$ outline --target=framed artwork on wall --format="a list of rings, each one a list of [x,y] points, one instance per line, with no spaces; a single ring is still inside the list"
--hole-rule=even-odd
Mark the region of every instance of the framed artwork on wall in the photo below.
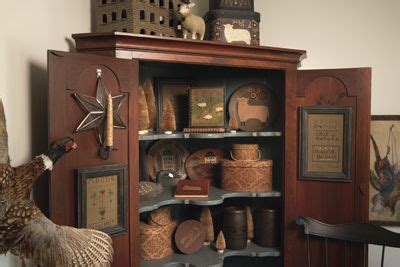
[[[311,107],[304,107],[300,108],[299,153],[299,167],[300,179],[305,180],[313,180],[337,182],[351,182],[351,168],[352,142],[351,138],[352,118],[352,110],[348,107],[329,107],[313,106]]]
[[[127,165],[107,165],[98,167],[79,169],[77,171],[77,209],[78,227],[100,230],[112,236],[126,231],[126,222],[127,218],[126,214],[127,206]]]
[[[400,160],[398,156],[400,149],[400,143],[396,142],[400,139],[400,115],[380,115],[378,116],[372,116],[371,125],[370,150],[370,174],[369,197],[369,220],[384,225],[400,225],[400,204],[397,203],[400,199]]]

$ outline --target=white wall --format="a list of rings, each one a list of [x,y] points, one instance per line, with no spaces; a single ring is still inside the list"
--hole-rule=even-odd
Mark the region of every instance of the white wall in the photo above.
[[[76,0],[41,0],[39,1],[2,1],[0,21],[0,97],[3,98],[8,126],[10,153],[13,165],[19,165],[30,159],[33,154],[39,153],[46,148],[47,131],[46,127],[47,114],[46,105],[47,79],[47,57],[46,53],[47,49],[54,49],[68,51],[69,48],[65,38],[76,32],[90,32],[90,1]],[[10,256],[0,256],[0,267],[7,267],[21,266],[18,260]]]
[[[308,51],[308,57],[302,62],[302,68],[335,68],[369,66],[373,68],[372,114],[400,114],[400,106],[397,102],[400,95],[397,91],[400,72],[400,55],[395,49],[400,47],[400,36],[398,26],[400,22],[400,1],[396,0],[377,1],[373,0],[304,0],[300,1],[286,0],[255,0],[257,11],[261,13],[261,41],[262,45],[304,49]],[[7,115],[10,149],[10,154],[14,165],[20,164],[45,148],[46,132],[46,111],[45,106],[47,85],[46,62],[46,49],[55,49],[68,51],[69,47],[65,39],[73,33],[90,32],[90,1],[74,0],[42,0],[40,1],[3,1],[0,19],[1,30],[0,51],[0,95],[3,99]],[[11,257],[0,256],[0,266],[11,267],[20,266],[19,261]],[[370,253],[370,266],[378,266],[379,250],[373,248]],[[398,266],[400,254],[391,253],[386,266]],[[200,15],[208,9],[206,0],[197,0]]]

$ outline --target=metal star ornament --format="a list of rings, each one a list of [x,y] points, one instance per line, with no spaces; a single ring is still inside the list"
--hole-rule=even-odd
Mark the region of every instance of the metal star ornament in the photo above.
[[[99,142],[102,146],[105,139],[105,135],[106,131],[105,127],[107,116],[107,106],[109,93],[102,81],[101,72],[102,71],[98,70],[97,75],[97,88],[96,97],[94,97],[82,94],[76,93],[73,94],[76,99],[81,105],[86,112],[88,112],[86,116],[79,125],[76,129],[76,132],[80,132],[91,129],[97,128]],[[125,95],[117,95],[112,97],[113,106],[112,106],[113,128],[126,129],[125,125],[118,113],[121,106],[122,101]]]

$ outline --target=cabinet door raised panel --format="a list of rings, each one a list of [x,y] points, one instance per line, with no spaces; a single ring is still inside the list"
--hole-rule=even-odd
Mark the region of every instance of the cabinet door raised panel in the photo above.
[[[292,94],[287,94],[286,119],[285,133],[286,132],[285,152],[286,162],[296,162],[298,166],[291,166],[285,170],[285,234],[285,266],[307,266],[307,243],[301,228],[294,226],[294,219],[298,216],[306,215],[327,223],[336,224],[354,222],[366,222],[368,218],[368,188],[369,174],[367,166],[369,166],[370,107],[370,91],[371,71],[368,67],[359,69],[311,70],[297,71],[297,86]],[[310,180],[301,179],[300,167],[301,148],[299,131],[305,132],[300,127],[301,114],[300,109],[305,107],[332,108],[342,108],[351,110],[350,135],[349,172],[351,181],[334,181],[328,179]],[[312,261],[312,266],[324,266],[324,245],[319,241],[311,241]],[[329,255],[341,255],[336,257],[329,257],[329,266],[341,266],[343,262],[343,252],[341,244],[329,244]],[[361,264],[362,247],[352,249],[348,255],[348,260],[356,266]]]
[[[138,65],[137,61],[118,59],[108,57],[52,51],[48,51],[49,92],[48,106],[49,132],[48,137],[50,142],[65,136],[71,136],[79,146],[76,150],[62,159],[55,165],[50,178],[50,218],[57,224],[73,226],[77,226],[77,198],[76,189],[77,183],[76,172],[77,168],[87,168],[115,164],[124,164],[128,166],[128,181],[126,191],[126,231],[113,237],[114,259],[113,266],[137,266],[138,259],[134,256],[130,258],[130,252],[139,250],[131,241],[135,239],[138,232],[138,216],[131,217],[127,214],[138,214],[138,195],[133,193],[138,187],[138,146],[137,123],[134,118],[137,113],[136,95],[138,80]],[[96,129],[89,130],[77,133],[76,128],[87,114],[73,96],[73,92],[90,96],[96,96],[97,70],[102,70],[102,80],[106,88],[113,95],[125,95],[118,113],[127,128],[114,130],[114,150],[110,153],[109,160],[104,160],[98,157],[99,145]]]

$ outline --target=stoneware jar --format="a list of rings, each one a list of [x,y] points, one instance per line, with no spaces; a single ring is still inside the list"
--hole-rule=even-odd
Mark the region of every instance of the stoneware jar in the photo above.
[[[247,222],[246,211],[244,207],[231,206],[233,207],[228,207],[224,209],[224,215],[223,226],[222,230],[225,238],[226,244],[226,249],[239,250],[246,248],[247,244]]]
[[[259,145],[257,144],[233,144],[231,152],[231,158],[236,161],[241,160],[252,161],[256,161],[260,160],[261,156],[261,153],[259,149]]]
[[[273,209],[263,208],[259,208],[256,213],[255,232],[255,243],[260,246],[265,247],[279,247],[279,237],[278,222],[278,218],[277,211]]]

